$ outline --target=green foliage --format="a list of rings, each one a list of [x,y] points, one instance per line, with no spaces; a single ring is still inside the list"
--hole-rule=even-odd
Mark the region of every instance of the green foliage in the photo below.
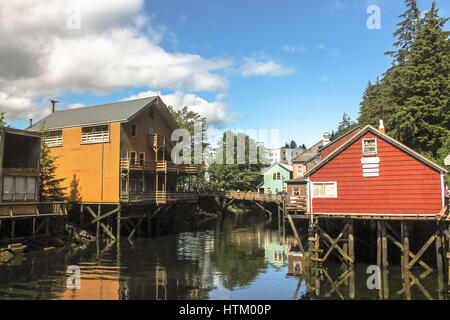
[[[343,116],[341,121],[338,125],[338,127],[336,132],[332,131],[330,135],[330,140],[332,141],[338,138],[348,132],[354,128],[359,124],[351,120],[350,116],[346,113],[344,111]]]
[[[6,126],[6,123],[4,119],[5,119],[5,114],[6,113],[2,112],[0,114],[0,127],[2,127]]]
[[[70,184],[70,188],[68,201],[71,202],[80,202],[82,201],[82,197],[80,192],[81,188],[79,186],[79,179],[75,173],[73,176],[73,178]]]
[[[66,198],[64,191],[67,188],[61,187],[61,183],[66,179],[62,178],[59,179],[55,178],[56,164],[57,157],[52,156],[49,148],[45,144],[45,139],[49,133],[43,129],[41,131],[41,146],[40,169],[40,201],[64,201]]]
[[[370,124],[377,126],[380,119],[384,120],[387,133],[415,150],[443,165],[443,158],[449,153],[450,121],[450,82],[449,78],[450,70],[450,53],[449,32],[443,29],[448,18],[439,18],[437,6],[433,1],[431,9],[421,16],[415,0],[406,0],[407,11],[401,15],[402,21],[398,24],[398,28],[394,34],[397,40],[394,44],[397,50],[388,52],[393,58],[392,67],[384,73],[382,79],[373,84],[369,82],[362,99],[358,121],[360,125]]]
[[[244,134],[241,138],[245,139],[245,159],[244,164],[237,164],[237,147],[238,136],[230,131],[228,132],[233,138],[234,142],[234,146],[229,146],[226,140],[227,133],[224,133],[223,139],[223,143],[219,143],[219,147],[216,152],[222,152],[223,158],[223,164],[211,163],[208,168],[209,177],[216,190],[230,190],[253,191],[259,184],[263,182],[263,177],[261,174],[261,170],[265,165],[262,164],[259,152],[259,148],[257,148],[257,164],[250,164],[250,147],[256,148],[256,143],[248,136]],[[234,148],[234,164],[226,164],[226,155],[229,148]]]

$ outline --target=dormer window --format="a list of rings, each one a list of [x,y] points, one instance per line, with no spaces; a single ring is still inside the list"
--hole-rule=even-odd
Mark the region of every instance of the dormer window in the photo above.
[[[297,165],[297,176],[299,177],[303,177],[304,173],[304,166],[302,165]]]
[[[370,138],[372,139],[363,139],[362,141],[363,155],[376,155],[377,153],[377,143],[375,138]]]

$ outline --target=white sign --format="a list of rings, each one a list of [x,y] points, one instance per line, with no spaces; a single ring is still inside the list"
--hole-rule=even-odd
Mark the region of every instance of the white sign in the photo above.
[[[380,162],[380,158],[378,157],[365,157],[361,158],[361,163],[364,164],[378,164]]]

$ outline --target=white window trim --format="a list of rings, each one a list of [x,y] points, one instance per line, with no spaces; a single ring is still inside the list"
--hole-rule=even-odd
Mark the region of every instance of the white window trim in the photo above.
[[[336,198],[338,197],[337,186],[337,182],[333,181],[322,181],[318,182],[312,182],[312,190],[311,192],[312,198]],[[316,196],[314,190],[315,192],[315,185],[318,184],[334,184],[335,188],[335,192],[336,191],[334,196],[325,196],[327,195],[320,196]]]
[[[365,138],[367,139],[362,139],[362,153],[364,156],[369,155],[377,155],[378,150],[377,145],[377,139],[375,138]],[[366,140],[375,140],[375,153],[365,153],[364,142],[364,141],[368,141]]]

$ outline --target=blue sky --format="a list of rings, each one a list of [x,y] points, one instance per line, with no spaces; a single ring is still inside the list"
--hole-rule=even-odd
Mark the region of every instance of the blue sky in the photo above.
[[[34,94],[29,97],[42,109],[51,93],[62,101],[61,107],[85,106],[111,102],[156,91],[164,95],[179,93],[178,103],[193,100],[182,100],[181,96],[192,93],[203,104],[197,108],[221,108],[225,115],[211,116],[213,127],[224,129],[280,129],[280,144],[292,139],[309,146],[322,138],[323,132],[335,129],[344,111],[356,120],[362,95],[368,81],[373,81],[387,69],[391,60],[383,53],[390,49],[394,40],[392,36],[398,22],[398,16],[405,11],[403,0],[385,1],[329,0],[317,1],[228,1],[202,0],[184,1],[166,0],[141,2],[125,17],[115,17],[117,24],[126,26],[138,15],[146,16],[151,27],[139,32],[141,36],[150,38],[160,48],[173,57],[181,55],[198,56],[203,60],[198,69],[207,68],[207,73],[218,77],[221,81],[215,86],[203,86],[196,84],[179,85],[181,80],[164,81],[164,69],[153,75],[151,81],[131,81],[91,90],[87,83],[84,87],[71,78],[57,90],[50,90],[51,85],[58,86],[58,82],[50,80],[42,90],[49,94]],[[368,30],[366,24],[369,14],[365,11],[370,4],[377,4],[381,10],[381,29]],[[35,113],[28,111],[30,115],[24,114],[8,122],[18,127],[25,127],[28,122],[23,120]],[[448,16],[450,5],[449,1],[437,1],[441,16]],[[430,9],[432,0],[418,0],[419,8],[423,11]],[[97,33],[99,40],[106,33]],[[13,81],[8,84],[14,86],[18,81]],[[196,76],[187,72],[186,77]],[[264,69],[254,71],[259,66]],[[70,64],[70,58],[65,63]]]

